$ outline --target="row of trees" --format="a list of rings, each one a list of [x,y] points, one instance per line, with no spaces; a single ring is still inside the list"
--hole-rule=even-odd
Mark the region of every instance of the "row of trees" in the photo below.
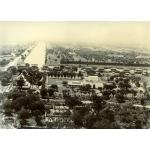
[[[53,71],[55,72],[50,71],[52,72],[48,72],[48,76],[52,77],[56,77],[60,78],[64,77],[65,78],[78,78],[76,77],[80,78],[83,77],[83,76],[81,72],[77,73],[71,72],[63,72],[61,73]]]
[[[60,63],[63,64],[77,64],[92,65],[107,65],[122,66],[133,66],[137,67],[135,66],[140,67],[150,67],[150,64],[141,64],[137,62],[138,63],[131,62],[133,63],[129,63],[125,60],[124,62],[120,61],[122,62],[106,62],[106,60],[102,61],[104,62],[96,61],[78,61],[63,59],[61,59]]]

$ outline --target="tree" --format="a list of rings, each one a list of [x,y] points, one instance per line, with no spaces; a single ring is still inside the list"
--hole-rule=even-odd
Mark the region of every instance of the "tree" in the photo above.
[[[19,97],[13,100],[12,102],[12,106],[13,108],[16,112],[21,110],[22,106],[23,107],[27,109],[29,108],[29,105],[31,101],[30,100],[27,96],[23,97]]]
[[[37,110],[34,111],[35,120],[38,126],[42,126],[43,124],[41,120],[42,119],[41,116],[41,111]]]
[[[126,90],[132,87],[131,86],[129,83],[124,83],[124,88],[125,86]]]
[[[40,93],[42,97],[42,98],[46,98],[47,96],[47,92],[49,91],[45,88],[42,88],[40,91]]]
[[[63,86],[65,86],[69,83],[66,81],[64,81],[62,82]]]
[[[98,73],[98,77],[102,77],[102,74],[100,73]]]
[[[75,126],[81,128],[79,127],[83,127],[83,119],[82,121],[83,117],[82,115],[81,117],[81,115],[78,111],[74,110],[72,118],[74,122]]]
[[[9,71],[13,74],[11,75],[16,75],[17,71],[17,68],[14,66],[9,67],[7,70],[11,70]]]
[[[65,99],[69,97],[70,95],[69,91],[68,90],[64,90],[62,91],[63,95],[63,99],[64,97]]]
[[[99,111],[103,109],[105,106],[106,102],[104,101],[103,101],[102,97],[96,95],[92,95],[91,100],[93,102],[92,106],[97,114],[98,112],[99,114]]]
[[[93,127],[94,122],[95,123],[97,119],[96,115],[93,114],[93,113],[87,112],[89,113],[85,114],[84,119],[84,124],[85,128],[90,129],[94,128]]]
[[[145,105],[145,99],[143,97],[141,100],[141,105]]]
[[[41,117],[45,112],[46,108],[45,110],[45,106],[43,102],[39,100],[40,101],[35,101],[33,102],[31,107],[32,115],[35,116],[35,120],[38,126],[39,125],[40,126],[44,124],[41,122],[42,117],[41,119]]]
[[[142,124],[141,120],[136,120],[135,124],[135,128],[138,129],[142,129]]]
[[[11,101],[5,101],[4,105],[3,106],[3,107],[5,111],[5,115],[7,116],[11,116],[12,114],[12,105]]]
[[[103,119],[104,118],[108,120],[110,121],[108,122],[114,122],[115,120],[115,115],[113,110],[112,110],[108,107],[104,108],[104,110],[100,113],[100,117],[101,115]]]
[[[103,88],[102,87],[98,87],[98,90],[101,91],[102,91]]]
[[[93,89],[95,89],[95,84],[93,84]]]
[[[21,90],[25,83],[24,79],[22,78],[24,77],[19,77],[21,78],[17,79],[17,85],[19,88]]]
[[[26,92],[24,91],[19,91],[19,92],[16,90],[12,90],[14,91],[9,92],[8,96],[7,94],[8,99],[12,99],[13,101],[20,97],[25,97],[26,96]]]
[[[121,80],[118,84],[120,88],[124,88],[124,82],[122,81]]]
[[[109,90],[104,90],[102,91],[103,99],[107,100],[111,99],[110,98],[111,91]]]
[[[54,91],[55,93],[54,89],[50,88],[48,90],[49,97],[55,96],[54,95]]]
[[[120,103],[124,103],[125,102],[124,97],[125,96],[121,93],[117,93],[116,96],[117,102]]]
[[[140,83],[138,81],[135,83],[137,87],[140,87]]]
[[[40,97],[31,93],[29,94],[28,92],[28,95],[24,95],[24,96],[18,92],[18,94],[17,92],[15,96],[14,94],[14,98],[11,94],[10,97],[10,98],[13,97],[12,101],[13,102],[9,101],[4,105],[4,109],[8,112],[7,110],[9,110],[9,113],[13,112],[14,109],[16,114],[17,113],[18,115],[19,120],[20,118],[20,122],[21,126],[25,125],[27,123],[26,119],[27,119],[31,116],[35,116],[35,119],[37,123],[37,125],[42,125],[41,118],[41,117],[45,112],[45,107],[44,103],[40,100]]]
[[[38,81],[37,85],[40,86],[42,85],[42,81]]]
[[[9,82],[7,78],[3,78],[2,80],[1,78],[1,85],[4,86],[8,86],[9,84]]]
[[[112,123],[109,119],[105,118],[101,118],[103,119],[96,119],[98,120],[94,122],[92,128],[95,129],[116,129],[117,128],[118,130],[119,126],[118,127],[115,121],[113,122]]]
[[[30,115],[29,111],[25,109],[22,107],[22,109],[20,110],[18,114],[18,118],[20,119],[21,126],[25,125],[27,122],[26,118],[27,119],[28,119]]]
[[[90,129],[95,129],[93,128],[102,129],[110,129],[117,128],[115,121],[115,116],[114,111],[112,111],[110,107],[107,106],[105,102],[101,99],[101,101],[97,96],[93,97],[93,107],[91,108],[95,109],[92,111],[90,107],[84,106],[86,107],[79,107],[77,110],[75,106],[75,108],[73,112],[73,120],[75,124],[76,127],[80,128],[82,127]]]
[[[52,84],[51,87],[53,89],[56,91],[58,91],[58,86],[56,84]]]
[[[91,85],[89,84],[85,84],[87,85],[80,86],[80,90],[86,92],[90,92],[91,90]]]
[[[74,107],[72,117],[73,115],[73,120],[76,128],[80,128],[97,129],[119,129],[126,128],[131,129],[129,128],[135,129],[135,128],[139,129],[145,127],[148,119],[148,112],[143,109],[145,108],[140,108],[136,107],[136,108],[131,104],[133,103],[116,104],[111,104],[111,105],[104,102],[104,104],[102,103],[103,101],[103,99],[101,100],[94,95],[96,97],[93,97],[93,107],[86,107],[88,106],[80,107]]]
[[[35,115],[34,112],[35,110],[39,110],[41,115],[44,114],[45,110],[45,108],[44,103],[40,100],[38,101],[32,102],[31,108],[29,108],[33,111],[33,115]]]
[[[91,89],[91,85],[90,84],[86,84],[85,86],[85,90],[88,91],[92,90]]]
[[[72,97],[70,95],[66,97],[65,96],[65,101],[66,105],[70,107],[70,109],[73,109],[74,106],[78,106],[82,105],[82,102],[78,100],[78,98],[76,96]]]
[[[143,108],[135,107],[131,104],[130,103],[128,104],[119,105],[119,109],[115,112],[116,114],[117,119],[118,117],[118,121],[120,128],[137,129],[143,128],[147,123],[148,119],[146,116],[147,116],[147,111]]]

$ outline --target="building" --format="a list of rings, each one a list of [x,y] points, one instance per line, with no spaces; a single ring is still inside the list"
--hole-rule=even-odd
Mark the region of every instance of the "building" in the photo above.
[[[78,87],[83,85],[82,81],[68,81],[68,86],[73,87]]]
[[[99,77],[97,76],[88,76],[84,78],[84,81],[87,82],[98,82],[99,81]]]
[[[95,84],[95,88],[102,87],[103,87],[103,83],[101,81],[98,76],[89,76],[84,78],[82,84],[83,82],[83,85],[89,84],[93,87]]]

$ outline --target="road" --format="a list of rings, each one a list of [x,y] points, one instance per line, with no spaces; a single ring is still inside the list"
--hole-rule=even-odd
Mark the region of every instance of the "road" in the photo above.
[[[30,65],[34,64],[38,65],[39,69],[40,68],[44,65],[45,65],[45,61],[46,47],[45,43],[38,43],[37,46],[36,46],[32,49],[30,54],[29,54],[25,60],[25,63],[29,63]]]

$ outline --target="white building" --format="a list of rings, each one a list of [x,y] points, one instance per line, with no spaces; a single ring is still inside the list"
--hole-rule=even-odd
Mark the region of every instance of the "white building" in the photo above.
[[[82,81],[68,81],[68,85],[72,87],[78,87],[83,85]]]
[[[99,77],[97,76],[89,76],[85,77],[83,81],[86,82],[98,82],[99,81]]]
[[[103,83],[102,82],[99,78],[98,76],[89,76],[84,78],[82,84],[83,82],[83,85],[89,84],[93,87],[94,84],[95,86],[95,88],[102,87],[103,87]]]

